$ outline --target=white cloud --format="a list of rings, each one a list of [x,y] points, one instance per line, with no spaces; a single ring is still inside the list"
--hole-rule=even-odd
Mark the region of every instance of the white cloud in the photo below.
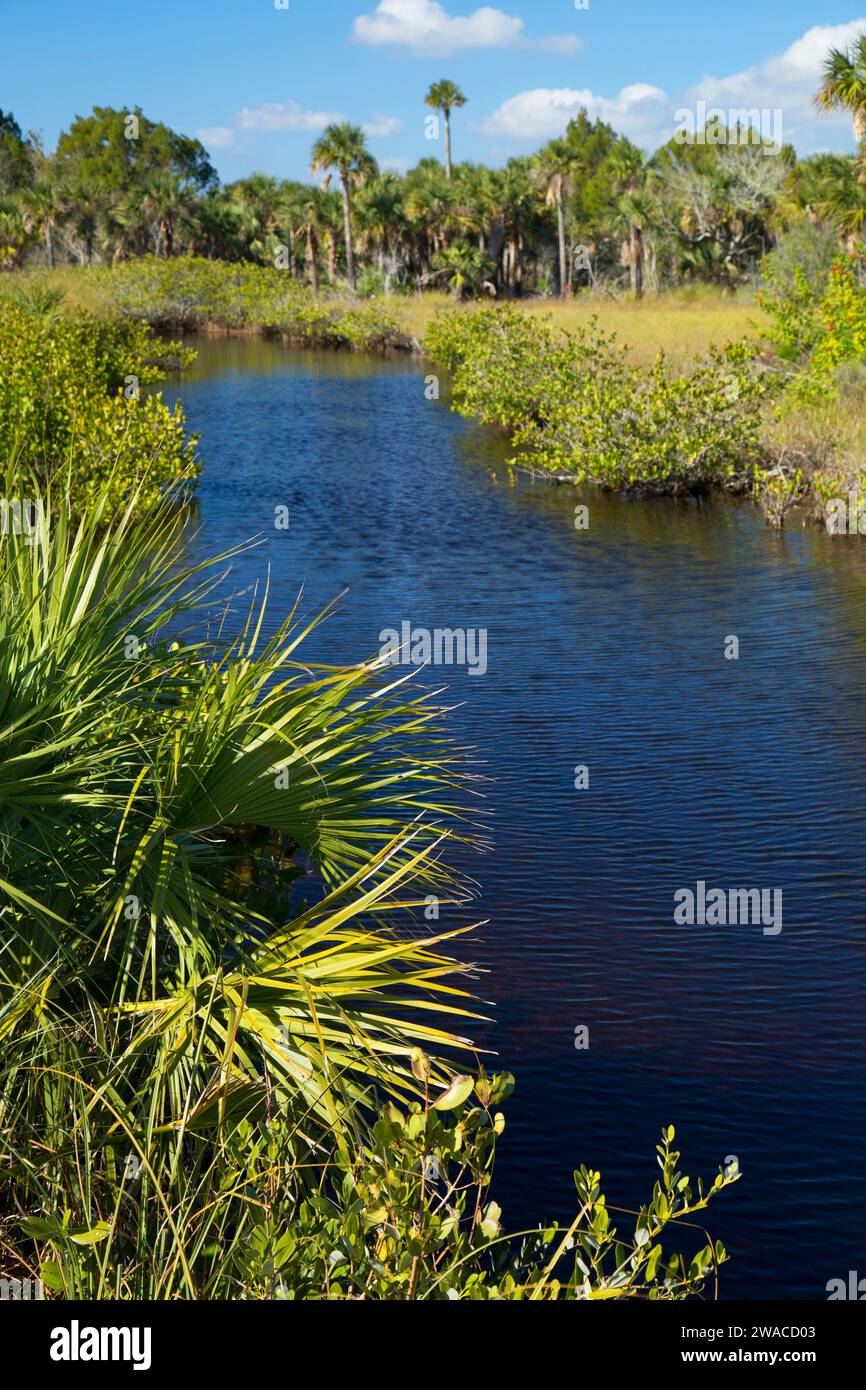
[[[398,118],[379,114],[362,125],[363,132],[368,138],[386,137],[400,132],[403,128],[403,122]]]
[[[208,149],[226,149],[233,146],[234,138],[234,130],[229,127],[211,127],[197,129],[195,133],[197,139]]]
[[[628,84],[614,98],[603,97],[588,89],[539,88],[523,91],[505,101],[477,127],[483,134],[515,140],[540,141],[563,133],[569,120],[584,107],[592,119],[601,118],[648,150],[669,141],[679,124],[674,111],[703,100],[709,108],[721,108],[726,114],[744,111],[781,111],[781,122],[773,121],[773,130],[804,154],[831,146],[844,150],[851,148],[850,119],[845,113],[827,118],[817,113],[811,101],[821,82],[823,63],[830,48],[843,48],[866,27],[866,19],[856,19],[842,24],[813,26],[779,55],[729,76],[705,76],[678,102],[671,101],[663,91],[646,83]]]
[[[782,139],[796,144],[799,150],[806,151],[826,146],[826,134],[851,130],[848,116],[818,117],[811,100],[821,81],[823,63],[830,48],[843,48],[866,27],[866,19],[861,18],[837,25],[817,25],[793,42],[783,53],[735,74],[723,77],[705,76],[688,93],[690,100],[704,99],[708,104],[727,110],[743,108],[782,110]]]
[[[563,133],[569,121],[584,107],[592,119],[600,118],[610,123],[616,129],[638,140],[647,137],[661,126],[671,109],[671,102],[662,90],[645,83],[634,83],[623,88],[615,98],[604,98],[587,89],[557,88],[537,88],[520,93],[501,104],[479,127],[487,135],[516,137],[528,140],[546,139]]]
[[[373,13],[356,17],[353,28],[354,37],[360,42],[372,45],[398,45],[407,47],[417,54],[447,56],[461,49],[514,47],[530,41],[524,39],[524,20],[491,6],[482,6],[467,16],[450,16],[439,0],[380,0]],[[557,41],[568,46],[562,51],[574,51],[575,44],[566,39]]]
[[[304,110],[297,101],[291,100],[284,103],[264,103],[254,108],[242,108],[236,119],[237,127],[244,130],[275,131],[319,131],[331,123],[344,121],[345,117],[337,112]]]
[[[373,45],[391,44],[406,45],[418,52],[448,54],[460,48],[497,47],[512,45],[521,37],[524,26],[523,19],[506,15],[503,11],[485,5],[467,17],[450,17],[438,0],[381,0],[372,14],[359,16],[354,23],[354,35],[359,41]]]

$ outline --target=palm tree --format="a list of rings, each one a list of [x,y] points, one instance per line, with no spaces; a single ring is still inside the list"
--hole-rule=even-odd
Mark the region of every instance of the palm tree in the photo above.
[[[61,197],[63,212],[71,224],[74,237],[78,244],[80,259],[92,266],[96,242],[111,200],[99,184],[83,174],[64,186]]]
[[[534,158],[535,179],[545,190],[545,200],[548,207],[555,206],[557,214],[560,297],[567,298],[570,292],[570,279],[567,263],[565,229],[565,199],[572,189],[573,150],[564,139],[553,139]]]
[[[168,259],[173,255],[177,227],[189,214],[190,198],[175,175],[167,169],[157,171],[150,176],[143,190],[146,204],[157,226],[157,255],[161,251],[164,258]]]
[[[461,301],[468,293],[479,293],[483,288],[494,289],[488,278],[493,266],[481,250],[462,241],[457,241],[436,255],[434,259],[434,269],[427,278],[434,279],[440,276],[449,283],[454,297]]]
[[[320,239],[327,229],[327,215],[324,196],[319,189],[312,187],[306,190],[306,197],[299,201],[294,232],[305,239],[307,270],[313,292],[317,296],[319,289],[317,257]]]
[[[315,174],[336,167],[340,175],[343,203],[343,214],[347,277],[351,290],[355,290],[355,278],[351,223],[351,206],[350,195],[352,187],[378,172],[376,162],[368,150],[361,127],[346,123],[329,125],[315,143],[312,150],[311,172]],[[327,189],[331,177],[328,173],[323,186]]]
[[[459,964],[442,946],[466,929],[460,925],[432,934],[409,917],[429,893],[465,901],[465,885],[443,862],[444,832],[463,839],[457,806],[466,783],[427,696],[400,696],[378,661],[313,674],[295,659],[303,624],[292,613],[264,638],[264,609],[254,607],[233,642],[168,644],[166,634],[207,619],[211,578],[229,557],[193,569],[180,564],[180,517],[163,505],[147,510],[137,486],[113,518],[105,490],[72,522],[67,498],[57,509],[10,469],[0,488],[44,501],[38,546],[12,532],[2,546],[0,831],[3,949],[0,958],[0,1141],[0,1204],[4,1212],[76,1212],[91,1227],[90,1188],[82,1193],[78,1120],[84,1125],[89,1180],[100,1194],[133,1149],[146,1162],[149,1193],[169,1191],[190,1172],[202,1207],[220,1190],[240,1190],[218,1157],[242,1119],[261,1120],[288,1137],[303,1179],[308,1154],[363,1129],[374,1087],[397,1099],[425,1092],[411,1065],[412,1048],[462,1047],[471,1008]],[[161,1248],[164,1206],[173,1231],[188,1230],[198,1250],[210,1226],[182,1218],[171,1196],[157,1199],[155,1223],[140,1208],[92,1229],[127,1260],[140,1237]],[[289,912],[295,847],[309,853],[324,882],[324,896]],[[241,827],[269,830],[283,849],[266,865]],[[186,1295],[196,1296],[193,1275],[183,1250],[170,1256]]]
[[[123,197],[108,210],[108,233],[113,245],[113,260],[118,261],[129,255],[135,256],[147,254],[150,247],[150,235],[149,224],[150,210],[145,187],[138,183],[129,188]]]
[[[377,264],[386,294],[390,290],[391,281],[400,266],[399,242],[406,225],[403,182],[396,173],[386,172],[364,185],[356,204],[356,212],[359,228],[359,245],[364,249],[375,251]]]
[[[848,49],[831,49],[824,63],[822,84],[813,101],[819,109],[828,112],[839,109],[850,112],[852,120],[854,138],[859,150],[863,167],[860,177],[861,182],[866,182],[866,154],[863,147],[866,140],[866,31],[856,38]]]
[[[407,178],[405,196],[406,215],[414,231],[417,247],[417,268],[422,275],[429,267],[437,251],[445,249],[451,237],[458,229],[455,217],[456,196],[454,186],[448,182],[441,165],[433,158],[421,162]]]
[[[846,177],[826,180],[823,195],[815,205],[815,209],[819,216],[832,224],[844,239],[849,255],[854,253],[866,230],[866,202],[863,195],[862,180],[854,180],[852,169]]]
[[[43,238],[48,266],[53,269],[55,265],[54,232],[60,220],[60,209],[57,186],[50,176],[43,176],[33,187],[25,190],[21,196],[22,213],[25,227],[28,232],[35,232]]]
[[[533,218],[538,199],[532,187],[531,166],[529,158],[511,158],[499,177],[499,212],[502,222],[504,241],[502,252],[504,282],[510,295],[520,294],[522,287],[523,268],[521,254],[524,248],[526,232]]]
[[[239,232],[238,217],[231,200],[223,189],[208,193],[197,202],[195,210],[194,241],[196,253],[203,253],[209,258],[234,259],[239,252]]]
[[[646,199],[643,195],[646,183],[646,161],[639,149],[624,143],[613,155],[611,161],[618,196],[615,207],[615,220],[623,225],[628,233],[628,259],[631,289],[636,299],[642,298],[643,293],[644,241],[644,231],[648,218]]]
[[[447,179],[452,179],[451,141],[450,114],[453,108],[462,108],[468,100],[458,86],[449,80],[443,79],[431,85],[425,98],[425,104],[442,113],[445,125],[445,164]]]
[[[464,164],[460,167],[454,180],[455,202],[453,212],[459,235],[476,239],[481,256],[487,255],[489,238],[497,212],[498,176],[496,172],[479,165]]]
[[[189,1095],[238,1086],[261,1100],[266,1072],[306,1129],[348,1113],[370,1083],[413,1087],[407,1056],[414,1042],[449,1041],[436,1023],[460,1010],[455,990],[436,981],[459,968],[436,952],[436,944],[461,932],[399,932],[393,919],[423,901],[424,881],[452,901],[459,881],[440,859],[444,833],[463,836],[454,807],[467,780],[446,749],[428,698],[399,696],[376,660],[311,676],[292,659],[303,628],[294,613],[262,640],[264,608],[252,611],[235,644],[168,646],[163,636],[175,621],[205,613],[208,587],[195,567],[178,572],[179,518],[163,505],[145,513],[138,487],[113,519],[105,491],[74,525],[44,503],[45,533],[37,547],[12,534],[0,558],[6,591],[0,616],[3,758],[0,768],[0,829],[4,948],[0,962],[0,1032],[5,1048],[24,1017],[45,1010],[46,1036],[59,1044],[71,1019],[77,1038],[93,1026],[130,1083],[145,1058],[133,1038],[178,1077],[188,1063],[201,1078]],[[243,825],[261,826],[313,855],[328,894],[286,924],[285,901],[249,901],[243,874],[226,873],[225,840]],[[175,1121],[186,1113],[186,1087],[171,1085],[161,1094]],[[134,631],[135,659],[117,658]],[[253,868],[253,847],[233,848]],[[401,892],[398,883],[415,878],[417,892]],[[120,1092],[106,1083],[105,1097],[114,1104]],[[0,1116],[9,1091],[0,1086]]]
[[[283,193],[280,183],[276,178],[259,173],[255,173],[234,183],[229,190],[232,203],[245,244],[247,256],[261,260],[266,257],[279,222]]]

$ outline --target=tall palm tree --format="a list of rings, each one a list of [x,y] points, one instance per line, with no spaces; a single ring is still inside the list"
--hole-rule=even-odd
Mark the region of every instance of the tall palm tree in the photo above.
[[[425,104],[443,114],[445,128],[445,161],[446,175],[450,181],[452,175],[451,138],[450,114],[452,109],[463,107],[468,100],[459,87],[449,80],[443,79],[431,85],[425,98]]]
[[[866,140],[866,31],[854,40],[848,49],[831,49],[824,63],[822,84],[814,99],[815,106],[827,112],[839,109],[849,112],[852,120],[854,138],[860,152],[862,167],[860,182],[866,182],[866,152],[863,145]]]
[[[570,292],[570,279],[567,262],[565,228],[565,200],[572,188],[573,150],[564,139],[553,139],[540,150],[533,161],[536,181],[545,189],[545,200],[548,207],[555,206],[557,215],[560,297],[567,298]]]
[[[366,178],[375,176],[378,171],[376,162],[368,150],[361,127],[346,123],[329,125],[314,144],[312,151],[311,170],[313,174],[323,172],[327,175],[323,186],[327,188],[330,180],[329,169],[336,168],[340,175],[343,203],[343,214],[347,277],[351,290],[355,289],[355,277],[351,222],[351,189]]]

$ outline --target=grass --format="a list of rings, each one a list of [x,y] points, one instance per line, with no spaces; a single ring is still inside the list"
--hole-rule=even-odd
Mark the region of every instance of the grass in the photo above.
[[[682,366],[714,344],[756,333],[763,323],[763,313],[751,300],[732,297],[708,287],[649,296],[638,302],[627,297],[618,300],[582,295],[566,303],[548,299],[530,299],[515,302],[520,309],[532,316],[549,316],[559,329],[573,332],[586,327],[595,315],[603,331],[616,333],[633,362],[650,362],[661,348],[678,364]],[[454,301],[444,294],[435,292],[408,299],[391,295],[383,302],[405,330],[420,341],[430,321],[442,309],[454,307]]]
[[[532,316],[549,316],[557,327],[572,332],[586,327],[595,315],[604,331],[616,333],[633,362],[650,362],[661,348],[681,367],[712,345],[760,332],[765,316],[749,296],[737,297],[710,287],[697,287],[647,296],[639,302],[627,296],[617,299],[582,294],[567,303],[558,300],[533,298],[515,302],[521,310]],[[402,331],[421,342],[431,320],[445,308],[454,308],[454,300],[443,292],[431,291],[419,296],[385,295],[369,301],[354,301],[381,310],[396,320]],[[52,271],[18,272],[2,277],[0,294],[33,281],[58,287],[71,305],[99,313],[104,311],[104,301],[97,285],[78,268],[68,267]],[[334,302],[349,307],[350,298],[337,295]],[[466,304],[466,312],[472,312],[472,303]]]

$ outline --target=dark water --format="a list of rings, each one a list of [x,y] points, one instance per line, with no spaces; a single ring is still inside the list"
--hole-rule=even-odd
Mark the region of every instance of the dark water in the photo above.
[[[746,1176],[709,1213],[708,1223],[734,1256],[723,1272],[723,1297],[825,1298],[827,1280],[866,1270],[866,1011],[866,544],[810,528],[770,534],[749,506],[590,499],[589,531],[575,530],[571,489],[509,483],[501,442],[425,398],[423,371],[417,364],[288,351],[274,344],[203,343],[199,365],[179,388],[192,426],[202,433],[201,534],[193,549],[214,550],[261,532],[266,544],[237,560],[231,584],[242,591],[271,566],[271,615],[282,616],[304,583],[304,608],[313,612],[348,585],[350,592],[307,648],[310,659],[358,660],[378,649],[380,629],[401,624],[488,629],[488,672],[442,671],[457,703],[452,725],[494,776],[495,850],[471,866],[484,887],[480,914],[490,919],[476,947],[497,1021],[480,1036],[519,1077],[500,1154],[497,1192],[510,1230],[573,1211],[572,1169],[581,1161],[601,1169],[610,1201],[632,1207],[650,1192],[659,1127],[674,1122],[689,1172],[711,1174],[733,1154]],[[716,887],[777,888],[783,892],[783,930],[766,936],[759,925],[675,926],[672,895],[700,879]],[[290,532],[273,531],[274,507],[290,507]],[[589,766],[589,790],[573,788],[577,764]],[[739,638],[739,661],[722,657],[728,635]],[[579,1025],[589,1027],[589,1050],[574,1048]]]

